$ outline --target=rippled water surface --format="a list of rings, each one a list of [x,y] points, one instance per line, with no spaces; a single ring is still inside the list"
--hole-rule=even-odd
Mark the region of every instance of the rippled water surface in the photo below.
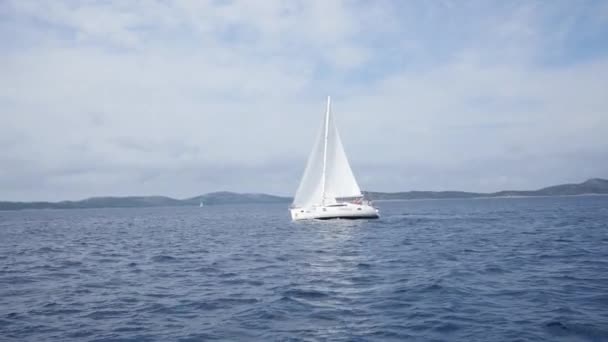
[[[285,205],[249,205],[188,208],[57,210],[0,212],[0,341],[86,341],[327,340],[375,341],[428,340],[494,341],[519,340],[608,341],[608,196],[514,199],[415,201],[377,203],[383,218],[373,221],[332,221],[291,223]]]

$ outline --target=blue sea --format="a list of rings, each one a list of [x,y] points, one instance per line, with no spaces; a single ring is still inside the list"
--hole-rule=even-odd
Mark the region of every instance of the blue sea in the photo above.
[[[0,212],[0,341],[492,341],[608,341],[608,196],[580,196],[576,197],[480,199],[377,202],[382,218],[368,221],[328,221],[291,223],[286,205],[248,205],[133,209],[35,210]]]

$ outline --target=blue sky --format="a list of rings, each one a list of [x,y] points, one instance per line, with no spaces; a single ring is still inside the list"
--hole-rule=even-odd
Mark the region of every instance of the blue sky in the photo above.
[[[0,2],[0,200],[59,200],[101,195],[161,194],[182,198],[216,190],[291,194],[295,191],[323,113],[325,95],[333,95],[336,120],[355,173],[363,189],[387,191],[457,189],[475,191],[536,188],[557,183],[582,181],[590,177],[608,177],[608,2],[602,1],[193,1],[18,1]]]

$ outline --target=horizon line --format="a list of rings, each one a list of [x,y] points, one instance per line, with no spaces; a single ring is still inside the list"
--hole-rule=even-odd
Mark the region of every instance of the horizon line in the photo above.
[[[50,201],[46,200],[36,200],[22,201],[6,200],[0,199],[0,202],[25,203],[50,203],[73,202],[78,202],[92,199],[105,198],[120,198],[139,197],[143,198],[158,197],[181,201],[190,200],[200,197],[212,194],[224,193],[228,193],[240,195],[262,195],[285,198],[286,199],[293,199],[293,195],[289,196],[279,195],[262,192],[243,192],[224,190],[219,190],[182,198],[177,198],[164,195],[106,195],[92,196],[79,199]],[[580,185],[595,180],[608,181],[608,179],[597,177],[592,177],[578,183],[565,183],[550,185],[535,189],[525,189],[521,190],[505,189],[492,192],[483,192],[459,190],[419,190],[389,191],[379,191],[361,190],[362,194],[369,193],[376,193],[393,194],[400,193],[423,192],[432,192],[436,193],[447,192],[459,192],[472,194],[489,195],[502,192],[517,191],[536,191],[555,186],[568,185]]]

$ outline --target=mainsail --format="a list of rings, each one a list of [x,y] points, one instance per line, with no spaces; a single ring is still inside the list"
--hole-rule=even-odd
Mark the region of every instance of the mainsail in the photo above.
[[[330,114],[330,98],[328,97],[327,109],[322,126],[312,151],[309,157],[305,171],[295,196],[293,204],[294,207],[308,207],[316,205],[323,205],[335,203],[337,198],[362,197],[360,189],[355,179],[347,158],[336,126]]]

